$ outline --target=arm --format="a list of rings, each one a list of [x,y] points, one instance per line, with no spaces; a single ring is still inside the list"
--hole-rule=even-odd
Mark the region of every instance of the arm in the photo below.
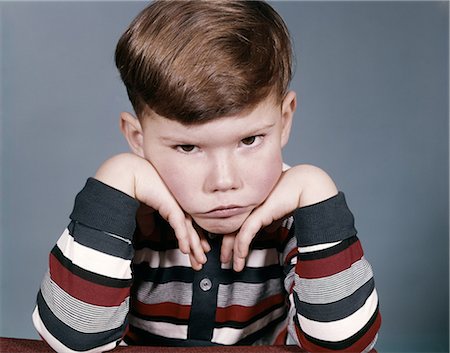
[[[364,257],[360,242],[356,236],[353,217],[346,204],[344,195],[338,192],[333,182],[326,173],[312,166],[297,166],[286,172],[264,204],[248,219],[247,230],[259,222],[261,227],[284,215],[294,213],[294,229],[297,245],[286,259],[286,290],[290,293],[291,313],[290,333],[301,347],[311,352],[330,350],[334,351],[361,352],[369,350],[374,344],[381,320],[378,310],[378,297],[374,286],[373,275],[370,265]],[[244,256],[246,242],[236,241],[236,251],[241,250]]]
[[[50,256],[49,269],[42,282],[33,316],[33,322],[38,332],[56,351],[63,352],[85,351],[98,352],[113,349],[121,339],[126,331],[130,289],[132,281],[130,264],[133,257],[132,239],[135,228],[135,216],[141,200],[159,213],[169,221],[184,247],[184,252],[189,252],[193,266],[201,266],[201,259],[195,261],[195,256],[205,255],[200,251],[190,253],[190,248],[198,237],[187,217],[170,194],[154,169],[148,162],[134,155],[124,154],[113,157],[104,163],[97,172],[95,178],[90,178],[83,189],[76,197],[70,223],[52,250]]]
[[[94,179],[89,179],[81,192],[77,195],[70,223],[50,253],[49,270],[43,279],[37,299],[37,305],[33,315],[33,322],[41,337],[58,352],[88,351],[97,352],[113,349],[124,334],[127,326],[126,318],[129,306],[129,292],[132,282],[130,265],[133,254],[131,241],[135,226],[134,217],[139,203],[129,196]]]

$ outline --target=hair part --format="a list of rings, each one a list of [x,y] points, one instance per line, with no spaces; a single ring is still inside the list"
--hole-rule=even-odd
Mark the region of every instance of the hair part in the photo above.
[[[286,93],[292,76],[292,50],[288,29],[281,18],[270,5],[261,1],[165,1],[157,0],[144,9],[133,21],[118,42],[115,55],[116,65],[127,90],[129,98],[138,117],[147,115],[150,110],[161,116],[187,124],[200,123],[220,117],[236,114],[253,107],[272,93],[280,103]]]

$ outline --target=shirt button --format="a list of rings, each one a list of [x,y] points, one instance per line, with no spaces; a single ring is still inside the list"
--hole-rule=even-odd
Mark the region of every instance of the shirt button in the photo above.
[[[200,281],[200,288],[204,291],[209,291],[211,289],[212,285],[212,283],[210,279],[209,278],[205,278]]]

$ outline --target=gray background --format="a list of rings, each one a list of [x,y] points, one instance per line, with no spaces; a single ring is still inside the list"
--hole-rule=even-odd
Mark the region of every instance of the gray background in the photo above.
[[[338,2],[275,2],[274,6],[286,20],[296,43],[297,67],[292,87],[299,93],[299,106],[289,146],[285,149],[285,159],[290,164],[313,163],[327,170],[345,193],[356,218],[356,225],[368,258],[374,267],[384,320],[378,346],[379,352],[448,351],[448,87],[448,2]],[[145,3],[141,2],[38,2],[0,3],[1,18],[1,126],[1,238],[1,336],[38,338],[30,322],[36,293],[47,265],[48,253],[67,223],[75,195],[104,159],[127,148],[118,130],[119,111],[131,109],[113,63],[113,50],[120,34]]]

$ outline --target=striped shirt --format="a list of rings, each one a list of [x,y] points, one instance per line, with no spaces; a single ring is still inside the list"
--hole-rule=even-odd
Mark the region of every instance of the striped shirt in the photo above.
[[[199,272],[190,267],[189,257],[179,250],[173,229],[156,213],[149,217],[136,217],[140,202],[90,177],[81,192],[77,195],[70,223],[50,253],[49,269],[42,282],[33,314],[33,322],[40,335],[58,352],[80,351],[99,352],[111,349],[121,342],[133,345],[184,346],[220,345],[267,345],[295,343],[309,351],[344,351],[361,352],[370,350],[375,343],[381,320],[371,266],[365,258],[355,230],[353,216],[347,206],[343,193],[317,204],[298,209],[274,231],[261,230],[254,239],[243,272],[234,272],[229,264],[220,263],[221,236],[209,237],[211,250],[207,255],[208,260]]]

